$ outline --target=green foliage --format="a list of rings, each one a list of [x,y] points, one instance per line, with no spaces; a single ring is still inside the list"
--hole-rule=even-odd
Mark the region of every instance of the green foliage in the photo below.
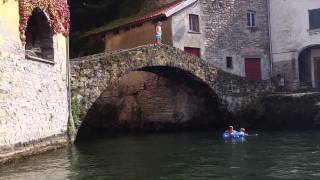
[[[127,19],[129,17],[133,17],[146,11],[152,8],[156,8],[154,1],[155,0],[92,0],[70,0],[69,2],[71,10],[71,25],[70,54],[72,58],[85,55],[98,53],[104,51],[104,43],[99,42],[99,41],[95,44],[87,44],[88,40],[81,37],[83,33],[96,28],[109,24],[115,20],[123,19]]]
[[[92,29],[92,28],[101,26],[113,20],[121,18],[126,17],[139,12],[142,7],[144,0],[133,0],[135,1],[129,0],[75,0],[69,2],[71,7],[72,31],[75,32]]]
[[[77,102],[73,100],[72,103],[71,107],[72,113],[73,118],[75,126],[78,127],[80,124],[80,119],[81,111],[80,107]]]
[[[104,42],[100,39],[93,42],[91,42],[86,38],[82,38],[81,35],[83,33],[76,32],[72,34],[70,38],[70,42],[71,46],[70,53],[71,58],[74,58],[79,56],[83,56],[100,53],[104,51],[105,50],[105,46]]]

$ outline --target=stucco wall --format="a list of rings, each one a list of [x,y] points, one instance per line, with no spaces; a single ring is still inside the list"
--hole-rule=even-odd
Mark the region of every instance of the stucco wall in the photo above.
[[[217,1],[207,0],[198,0],[200,1],[203,14],[202,21],[205,22],[205,27],[203,28],[205,37],[203,42],[205,47],[204,55],[204,59],[227,72],[243,76],[245,76],[245,58],[260,58],[261,60],[262,79],[266,80],[270,78],[270,60],[268,56],[269,52],[268,21],[268,6],[266,0],[257,0],[253,1],[245,0],[226,0],[222,1],[216,0]],[[247,11],[249,10],[256,11],[256,28],[247,28]],[[227,55],[233,57],[233,69],[226,68],[226,59]]]
[[[172,18],[173,46],[182,50],[184,50],[184,47],[189,47],[200,48],[201,50],[201,58],[204,51],[204,23],[202,20],[202,14],[199,2],[197,2],[177,13],[172,16]],[[195,33],[190,31],[189,28],[189,14],[192,14],[199,15],[199,19],[200,33]]]
[[[3,45],[11,41],[16,41],[16,43],[19,39],[19,9],[18,2],[11,0],[6,3],[0,3],[0,46],[2,49],[7,48]],[[9,50],[11,49],[6,49]]]
[[[67,142],[68,105],[67,90],[66,45],[66,38],[60,34],[53,37],[54,45],[54,64],[50,64],[32,60],[25,58],[25,51],[19,38],[19,19],[18,2],[9,0],[7,3],[0,3],[0,37],[2,40],[0,42],[0,163],[13,157],[40,152],[45,149],[56,147],[55,145],[62,144]]]
[[[300,0],[292,0],[288,1],[284,0],[270,0],[270,16],[272,40],[273,75],[282,74],[286,75],[286,80],[289,84],[289,88],[295,89],[299,84],[299,77],[298,58],[300,51],[307,47],[311,45],[320,44],[320,30],[309,31],[309,17],[308,10],[320,8],[320,0],[304,0],[303,2]]]
[[[150,21],[143,23],[143,25],[139,27],[135,27],[128,30],[121,29],[119,33],[119,34],[108,33],[105,37],[106,41],[106,51],[118,50],[123,49],[128,49],[139,46],[149,44],[154,44],[155,42],[155,26],[154,22]],[[173,45],[172,44],[171,18],[162,22],[162,33],[163,31],[162,38],[162,43],[169,45]]]

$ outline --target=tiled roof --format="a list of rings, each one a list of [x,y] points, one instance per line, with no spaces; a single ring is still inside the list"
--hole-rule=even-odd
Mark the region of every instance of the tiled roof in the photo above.
[[[148,12],[143,15],[131,18],[129,18],[124,21],[119,23],[115,23],[115,25],[107,25],[93,30],[86,33],[85,32],[85,36],[89,36],[91,35],[98,34],[109,31],[124,27],[129,26],[136,24],[142,23],[150,20],[164,16],[165,16],[165,13],[174,8],[186,0],[177,0],[173,2],[163,6],[155,10],[151,11]]]
[[[155,18],[156,17],[158,17],[165,14],[167,11],[175,7],[183,2],[185,0],[177,0],[173,2],[166,5],[162,7],[157,10],[150,12],[143,16],[138,18],[134,21],[131,23],[135,23],[135,22],[139,23],[139,22]]]

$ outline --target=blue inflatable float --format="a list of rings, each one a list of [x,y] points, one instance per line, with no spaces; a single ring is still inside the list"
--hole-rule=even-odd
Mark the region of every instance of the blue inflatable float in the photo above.
[[[223,138],[226,139],[239,139],[244,138],[247,134],[243,132],[234,131],[231,133],[230,133],[226,131],[226,132],[223,133]]]

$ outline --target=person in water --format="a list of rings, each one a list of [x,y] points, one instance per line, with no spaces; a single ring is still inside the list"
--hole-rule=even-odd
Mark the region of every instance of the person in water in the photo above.
[[[238,132],[238,136],[243,137],[248,136],[248,134],[246,132],[245,128],[240,128],[240,131]]]
[[[225,133],[229,135],[230,136],[235,136],[238,132],[234,130],[233,126],[229,126]]]

